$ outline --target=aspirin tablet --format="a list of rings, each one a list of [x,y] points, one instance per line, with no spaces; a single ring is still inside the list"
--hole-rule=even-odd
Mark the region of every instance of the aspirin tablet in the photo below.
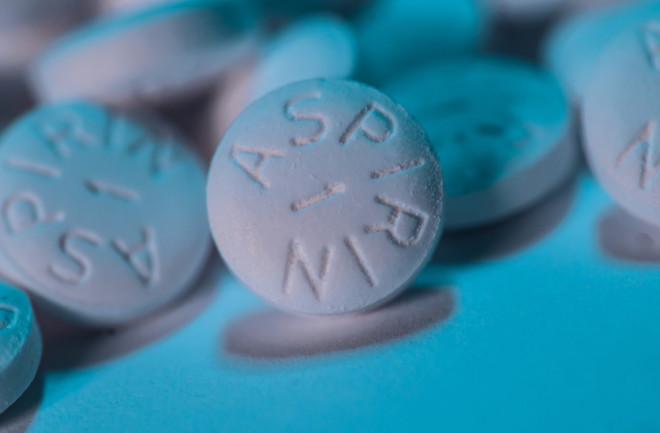
[[[191,284],[205,263],[210,244],[204,194],[205,178],[200,161],[169,132],[150,129],[121,114],[86,103],[69,103],[43,107],[27,114],[7,130],[0,140],[0,254],[2,271],[62,318],[95,325],[114,325],[136,318],[158,308],[179,294]]]
[[[28,297],[23,293],[0,282],[0,415],[19,398],[33,381],[40,363],[42,352],[42,341],[39,329]]]
[[[400,77],[384,87],[385,91],[404,106],[424,127],[442,163],[445,189],[445,228],[450,229],[461,229],[487,224],[506,218],[536,202],[564,182],[575,167],[577,156],[574,142],[570,139],[571,113],[560,87],[551,75],[523,62],[494,57],[464,59],[431,65]]]
[[[89,98],[109,104],[130,105],[149,103],[162,103],[195,95],[215,82],[216,78],[251,52],[255,43],[255,16],[248,2],[241,0],[198,0],[175,3],[133,14],[115,17],[94,24],[70,35],[55,43],[40,56],[31,68],[31,83],[41,101],[55,101],[77,98]]]
[[[609,43],[621,32],[652,15],[660,12],[660,2],[654,0],[613,6],[595,10],[586,11],[568,18],[557,26],[546,40],[543,52],[545,64],[560,80],[575,102],[580,103],[594,72],[596,62]]]
[[[658,153],[659,139],[658,123],[660,119],[659,105],[660,97],[660,16],[656,15],[617,37],[604,52],[596,67],[591,84],[585,96],[583,114],[584,145],[590,165],[597,179],[604,188],[624,209],[641,219],[660,226],[660,183],[658,177],[660,166]]]
[[[229,267],[247,286],[268,301],[285,310],[315,314],[336,314],[362,310],[388,300],[410,283],[430,257],[442,230],[442,182],[440,166],[421,127],[398,105],[376,90],[359,83],[332,79],[315,79],[295,83],[272,92],[248,107],[234,122],[222,140],[213,159],[207,186],[207,203],[211,228],[216,244]]]
[[[213,127],[213,142],[217,143],[232,122],[244,108],[264,95],[287,84],[313,78],[349,78],[354,74],[357,61],[357,48],[353,31],[349,24],[339,17],[327,14],[306,17],[286,28],[268,44],[255,62],[236,69],[228,74],[212,108],[209,124]]]
[[[368,4],[359,12],[354,20],[359,47],[360,77],[368,82],[378,84],[404,71],[432,61],[474,51],[479,48],[486,30],[486,16],[479,0],[445,0],[439,1],[417,0],[375,0]]]

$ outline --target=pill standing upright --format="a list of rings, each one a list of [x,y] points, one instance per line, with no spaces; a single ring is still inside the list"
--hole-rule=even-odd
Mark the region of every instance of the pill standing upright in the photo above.
[[[436,63],[400,76],[384,86],[384,90],[404,106],[425,128],[442,164],[446,193],[446,229],[465,229],[496,222],[511,216],[537,202],[568,179],[577,164],[577,148],[573,139],[572,116],[568,103],[557,81],[548,73],[532,65],[521,61],[498,57],[474,57]]]
[[[287,85],[263,97],[248,107],[229,128],[216,151],[208,178],[207,203],[212,232],[217,246],[229,267],[248,287],[273,304],[286,310],[314,314],[335,314],[363,310],[388,300],[408,285],[429,259],[442,230],[442,182],[440,166],[421,127],[400,107],[383,94],[363,84],[333,79],[314,79]]]
[[[42,341],[40,331],[29,300],[25,294],[0,282],[0,415],[23,394],[34,378],[41,360],[42,348]]]
[[[284,29],[266,45],[253,63],[230,72],[222,82],[221,89],[212,107],[209,122],[213,130],[215,146],[231,123],[243,109],[255,100],[275,89],[293,82],[313,78],[351,78],[356,69],[357,59],[357,50],[355,38],[351,26],[341,18],[330,14],[319,14],[304,18]]]
[[[73,102],[38,108],[15,122],[0,139],[0,269],[34,296],[36,300],[63,319],[94,325],[106,326],[120,324],[153,311],[178,295],[192,284],[206,260],[210,240],[204,202],[204,171],[198,159],[167,128],[151,128],[120,113],[87,103]]]
[[[620,34],[606,49],[596,66],[596,72],[586,93],[583,112],[583,130],[585,151],[591,168],[599,182],[618,204],[630,213],[652,224],[660,225],[660,183],[657,178],[660,171],[658,151],[658,124],[660,117],[660,15],[655,15]]]

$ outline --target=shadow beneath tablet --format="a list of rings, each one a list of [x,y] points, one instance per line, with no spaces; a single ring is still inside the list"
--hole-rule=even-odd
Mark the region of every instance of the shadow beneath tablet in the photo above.
[[[549,31],[555,24],[560,16],[557,12],[546,16],[525,18],[501,18],[494,23],[486,49],[488,52],[522,58],[537,62],[541,60],[543,43]]]
[[[28,431],[37,413],[43,397],[44,380],[41,371],[39,371],[32,383],[20,398],[11,406],[4,413],[0,414],[0,433],[23,433]]]
[[[165,309],[120,328],[100,330],[79,328],[56,320],[43,314],[38,314],[39,321],[44,341],[44,350],[42,366],[45,370],[58,370],[92,366],[123,356],[155,342],[179,329],[199,315],[205,308],[211,304],[217,293],[220,277],[224,269],[218,255],[214,253],[194,288],[173,304]]]
[[[570,209],[575,197],[575,176],[570,181],[535,206],[505,221],[487,227],[457,232],[448,232],[443,235],[433,256],[432,263],[461,263],[496,259],[519,251],[537,242],[547,235],[563,221]]]
[[[612,207],[603,213],[598,221],[597,231],[599,246],[603,253],[615,259],[627,261],[647,263],[660,263],[660,228],[638,219],[618,207]]]
[[[230,324],[222,334],[221,351],[240,357],[262,360],[285,359],[316,356],[329,353],[349,351],[377,344],[381,344],[404,337],[446,320],[451,317],[456,307],[455,292],[453,288],[423,289],[409,289],[401,297],[379,309],[367,313],[337,316],[303,316],[293,315],[273,310],[262,311],[245,316]]]

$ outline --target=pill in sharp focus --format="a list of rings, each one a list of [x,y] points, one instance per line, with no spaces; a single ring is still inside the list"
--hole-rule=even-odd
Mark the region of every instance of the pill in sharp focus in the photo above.
[[[204,194],[205,178],[201,163],[174,135],[164,129],[149,128],[119,113],[86,103],[64,103],[40,108],[27,114],[9,127],[0,140],[0,265],[4,273],[62,319],[93,325],[116,325],[136,318],[156,309],[183,292],[194,280],[205,263],[210,244]]]
[[[585,152],[592,170],[599,182],[615,201],[630,213],[649,223],[660,225],[660,183],[658,177],[660,166],[658,162],[660,107],[660,15],[656,15],[621,33],[606,49],[596,66],[591,83],[586,92],[583,110],[583,129]]]
[[[366,309],[388,300],[407,286],[429,259],[442,231],[442,183],[440,166],[423,130],[403,109],[383,94],[363,84],[335,79],[313,79],[288,85],[265,96],[248,107],[231,126],[218,147],[212,163],[207,186],[207,204],[212,232],[218,249],[233,272],[252,290],[271,303],[285,310],[314,314],[338,314]]]
[[[550,74],[524,62],[497,57],[463,59],[431,65],[404,75],[384,86],[384,90],[407,109],[423,126],[437,152],[443,167],[445,193],[445,228],[450,229],[464,229],[492,223],[510,216],[535,203],[563,183],[574,170],[577,159],[577,150],[572,135],[571,113],[560,86]]]
[[[544,63],[559,79],[572,98],[574,102],[581,103],[585,92],[595,72],[595,66],[599,57],[611,41],[621,32],[652,15],[660,12],[660,3],[656,0],[616,5],[594,10],[589,10],[567,18],[554,28],[545,42],[543,50]]]
[[[212,135],[214,144],[218,142],[231,123],[245,107],[260,97],[282,86],[298,81],[315,78],[350,78],[355,71],[357,60],[357,48],[353,31],[349,24],[339,17],[327,14],[306,17],[285,29],[268,44],[255,62],[230,72],[224,81],[222,87],[211,109],[209,123],[213,129]]]
[[[23,293],[0,282],[0,414],[15,402],[25,391],[35,378],[42,355],[42,341],[39,329],[28,297]]]
[[[68,99],[85,98],[116,105],[161,104],[197,95],[214,83],[218,77],[254,50],[256,38],[256,17],[248,2],[240,0],[197,0],[172,4],[140,12],[110,18],[71,34],[55,43],[39,56],[31,68],[31,84],[41,101],[56,101]]]
[[[418,0],[375,0],[368,4],[355,16],[355,26],[359,49],[359,77],[369,83],[380,84],[401,72],[432,61],[474,51],[480,47],[486,28],[486,14],[479,0],[446,0],[440,1]]]

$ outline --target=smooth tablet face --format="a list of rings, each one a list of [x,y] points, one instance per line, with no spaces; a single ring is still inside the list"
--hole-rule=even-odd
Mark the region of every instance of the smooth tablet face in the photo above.
[[[229,126],[242,110],[255,100],[280,87],[298,81],[315,78],[350,78],[355,71],[357,60],[357,48],[352,28],[343,19],[327,14],[308,17],[301,20],[282,31],[274,40],[267,45],[259,57],[252,64],[233,70],[227,77],[213,109],[211,122],[214,126],[215,146]]]
[[[267,300],[283,309],[312,314],[335,314],[361,310],[387,300],[407,285],[427,261],[440,235],[442,226],[442,183],[440,167],[423,131],[402,108],[374,89],[355,82],[317,79],[294,83],[267,95],[247,108],[231,126],[216,151],[208,180],[207,199],[212,232],[221,254],[230,267],[246,285]]]
[[[213,83],[217,77],[250,52],[255,42],[255,17],[248,2],[237,0],[212,1],[208,0],[195,0],[166,5],[134,14],[121,16],[97,23],[70,35],[50,47],[33,65],[31,73],[32,84],[39,98],[45,102],[76,98],[88,98],[119,105],[165,102],[193,95]]]
[[[606,50],[597,65],[593,80],[586,94],[583,113],[583,123],[586,151],[592,170],[601,184],[616,201],[630,213],[653,224],[660,225],[660,191],[658,153],[658,133],[660,90],[660,16],[656,16],[621,34]]]
[[[40,333],[29,301],[26,295],[15,289],[0,283],[0,414],[4,411],[20,397],[34,379],[41,359],[42,349],[42,343]]]
[[[594,74],[597,61],[611,41],[622,31],[643,21],[649,16],[660,12],[660,4],[655,0],[618,5],[585,12],[571,17],[561,23],[553,30],[545,44],[544,51],[545,64],[557,76],[576,102],[581,102],[585,92]]]
[[[556,185],[555,177],[565,178],[561,167],[553,167],[552,173],[533,175],[539,163],[547,159],[567,135],[570,122],[569,108],[556,81],[548,74],[522,62],[495,57],[466,59],[433,65],[402,76],[384,86],[384,90],[405,107],[424,127],[442,162],[447,200],[447,228],[460,228],[489,222],[514,212],[545,193],[547,184]],[[524,184],[513,184],[501,190],[505,182],[524,182]],[[522,176],[531,176],[526,181]]]
[[[2,270],[66,319],[101,325],[117,324],[137,317],[162,305],[184,290],[198,272],[206,257],[209,238],[204,201],[204,173],[197,158],[166,132],[153,131],[117,113],[84,103],[72,103],[44,107],[30,113],[9,128],[0,141],[0,249]]]
[[[360,50],[360,75],[370,83],[381,83],[402,72],[414,68],[432,61],[475,51],[480,46],[486,27],[484,10],[479,0],[444,0],[440,1],[418,0],[374,0],[363,8],[355,17],[355,27]]]

